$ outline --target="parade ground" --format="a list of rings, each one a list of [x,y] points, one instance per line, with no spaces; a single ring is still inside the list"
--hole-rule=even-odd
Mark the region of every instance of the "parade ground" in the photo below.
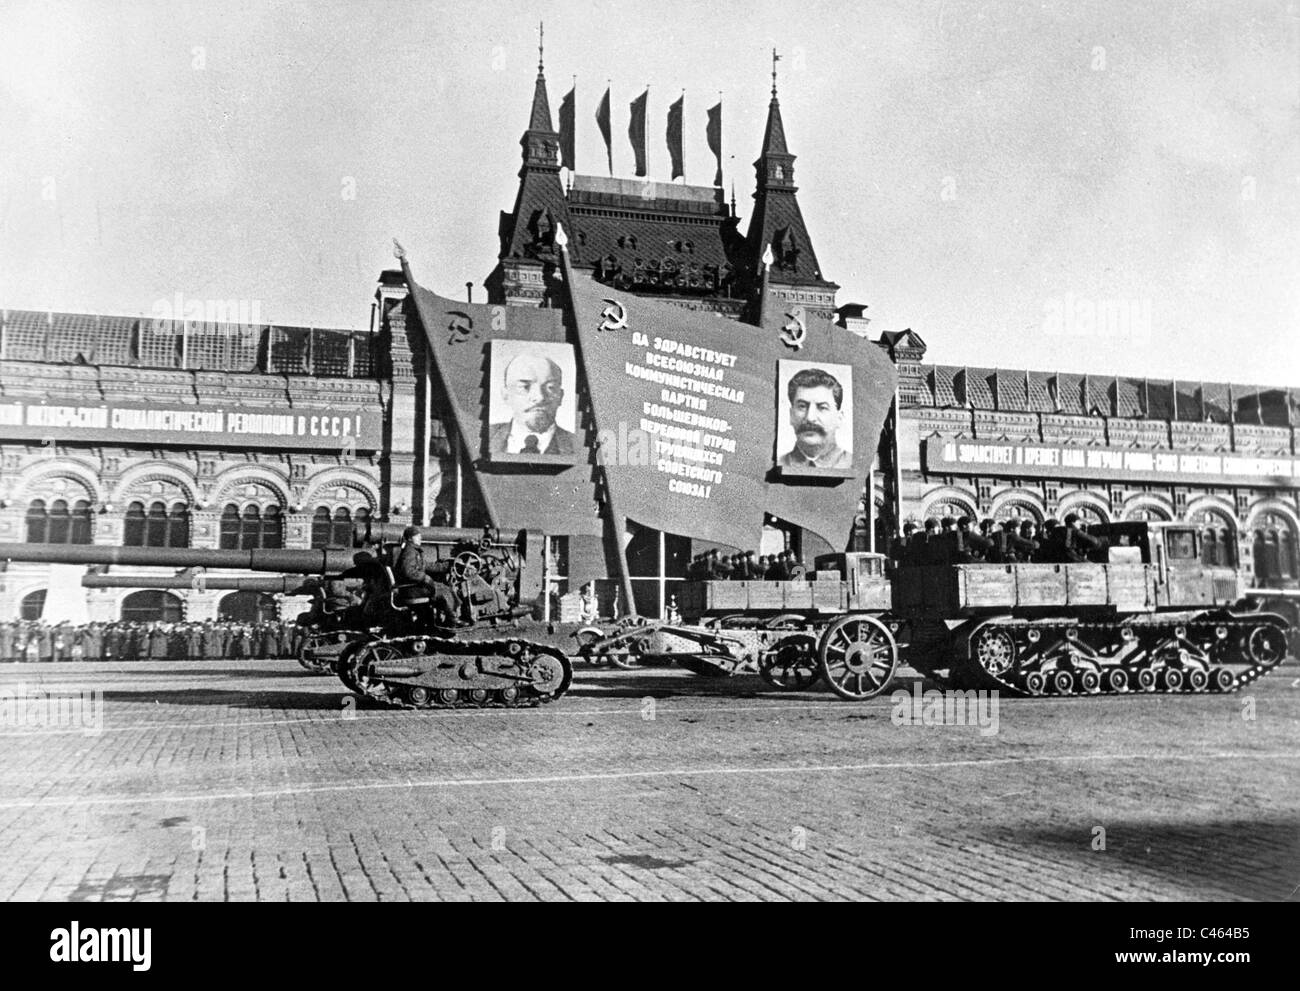
[[[290,660],[16,665],[0,667],[0,899],[99,900],[1202,900],[1297,900],[1300,889],[1300,667],[1292,660],[1239,695],[957,700],[942,724],[909,671],[898,682],[908,701],[885,695],[859,705],[823,692],[779,693],[752,676],[713,681],[671,667],[626,671],[577,667],[573,688],[560,702],[532,710],[399,711],[357,703],[334,677],[307,674]]]

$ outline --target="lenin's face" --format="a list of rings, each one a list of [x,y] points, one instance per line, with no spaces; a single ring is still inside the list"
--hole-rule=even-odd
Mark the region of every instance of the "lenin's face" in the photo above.
[[[504,396],[515,420],[522,422],[528,430],[542,434],[555,423],[556,413],[564,397],[561,369],[552,361],[542,355],[522,354],[510,361],[505,373]]]
[[[836,433],[842,420],[842,411],[836,406],[834,394],[828,386],[798,388],[790,405],[790,422],[796,434],[796,446],[806,457],[815,458],[835,442]]]

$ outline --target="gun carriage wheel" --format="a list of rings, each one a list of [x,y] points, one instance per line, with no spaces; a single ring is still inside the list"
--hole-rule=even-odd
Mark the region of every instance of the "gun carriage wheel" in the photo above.
[[[890,684],[898,664],[897,645],[887,627],[872,617],[864,615],[848,615],[836,620],[823,634],[818,645],[818,659],[821,672],[831,690],[840,697],[850,700],[864,700],[879,694]]]
[[[776,688],[791,690],[801,690],[811,687],[821,676],[817,655],[817,638],[810,634],[796,634],[782,639],[761,655],[759,663],[759,672],[764,681]]]

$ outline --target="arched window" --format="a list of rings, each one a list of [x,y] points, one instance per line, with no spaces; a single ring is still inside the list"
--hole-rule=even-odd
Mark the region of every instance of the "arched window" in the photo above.
[[[44,500],[37,499],[30,502],[26,515],[26,530],[28,542],[58,544],[88,544],[92,542],[92,516],[90,504],[87,500],[77,500],[70,506],[66,500],[56,499],[47,506]]]
[[[270,505],[265,508],[262,518],[260,547],[270,549],[279,549],[283,547],[283,519],[279,505]]]
[[[1203,510],[1190,516],[1189,521],[1198,526],[1201,532],[1201,561],[1204,565],[1214,567],[1235,567],[1237,562],[1236,530],[1234,525],[1220,513]]]
[[[220,523],[219,545],[221,549],[238,549],[240,545],[240,514],[238,506],[234,504],[228,504],[223,511]]]
[[[224,508],[220,525],[220,545],[222,549],[278,549],[283,547],[283,516],[278,505],[261,506],[250,504],[242,509],[232,502]]]
[[[26,516],[26,540],[30,543],[46,543],[48,523],[46,505],[43,500],[35,499],[29,505]]]
[[[121,610],[121,621],[126,622],[151,623],[155,622],[170,623],[180,622],[183,616],[183,604],[179,597],[169,592],[150,589],[130,593],[123,600]]]
[[[51,502],[48,514],[47,535],[46,543],[55,544],[65,544],[70,543],[71,531],[71,515],[66,500],[58,499]]]
[[[33,622],[41,619],[47,594],[47,589],[39,589],[29,593],[22,598],[20,605],[20,619],[24,621]]]
[[[146,546],[146,523],[145,508],[143,502],[135,501],[128,505],[124,518],[123,541],[126,546]]]
[[[245,590],[234,592],[223,597],[218,607],[219,620],[250,624],[259,624],[264,622],[275,621],[278,617],[278,608],[274,597],[268,594]]]
[[[1277,513],[1264,513],[1254,520],[1252,536],[1255,575],[1257,583],[1265,586],[1294,580],[1298,573],[1296,557],[1296,537],[1293,526],[1288,519]]]
[[[183,503],[176,503],[172,507],[168,517],[168,531],[167,546],[174,547],[190,547],[190,515],[188,506]]]
[[[154,501],[147,510],[142,502],[136,501],[128,506],[124,523],[124,543],[129,546],[168,547],[189,547],[189,508],[183,503],[176,503],[169,508],[161,501]]]
[[[328,506],[319,506],[313,515],[311,537],[311,546],[315,548],[338,547],[347,548],[352,546],[353,525],[365,523],[369,517],[369,507],[360,507],[354,511],[345,506],[336,507],[332,513]]]

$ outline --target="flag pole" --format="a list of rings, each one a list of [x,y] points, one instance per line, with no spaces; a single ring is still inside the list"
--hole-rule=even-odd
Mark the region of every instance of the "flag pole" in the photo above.
[[[421,325],[430,344],[426,349],[428,362],[436,373],[438,382],[451,410],[457,428],[458,438],[466,460],[473,462],[472,445],[473,439],[447,376],[433,349],[431,328],[425,327],[421,318]],[[488,486],[480,483],[478,487],[483,507],[491,526],[495,529],[501,526]],[[415,283],[407,258],[406,251],[394,237],[394,255],[399,260],[409,293],[413,295]],[[457,468],[460,472],[460,459],[458,455]]]
[[[613,531],[616,553],[616,564],[621,593],[628,616],[634,616],[636,612],[624,538],[627,528],[627,518],[618,511],[614,492],[604,460],[605,452],[600,448],[598,426],[595,411],[598,407],[596,395],[597,387],[584,353],[581,333],[578,327],[577,302],[574,286],[574,276],[567,247],[568,238],[561,224],[557,223],[553,241],[559,249],[561,269],[574,322],[575,349],[585,377],[592,408],[592,427],[597,433],[597,462],[601,470],[609,525]]]

